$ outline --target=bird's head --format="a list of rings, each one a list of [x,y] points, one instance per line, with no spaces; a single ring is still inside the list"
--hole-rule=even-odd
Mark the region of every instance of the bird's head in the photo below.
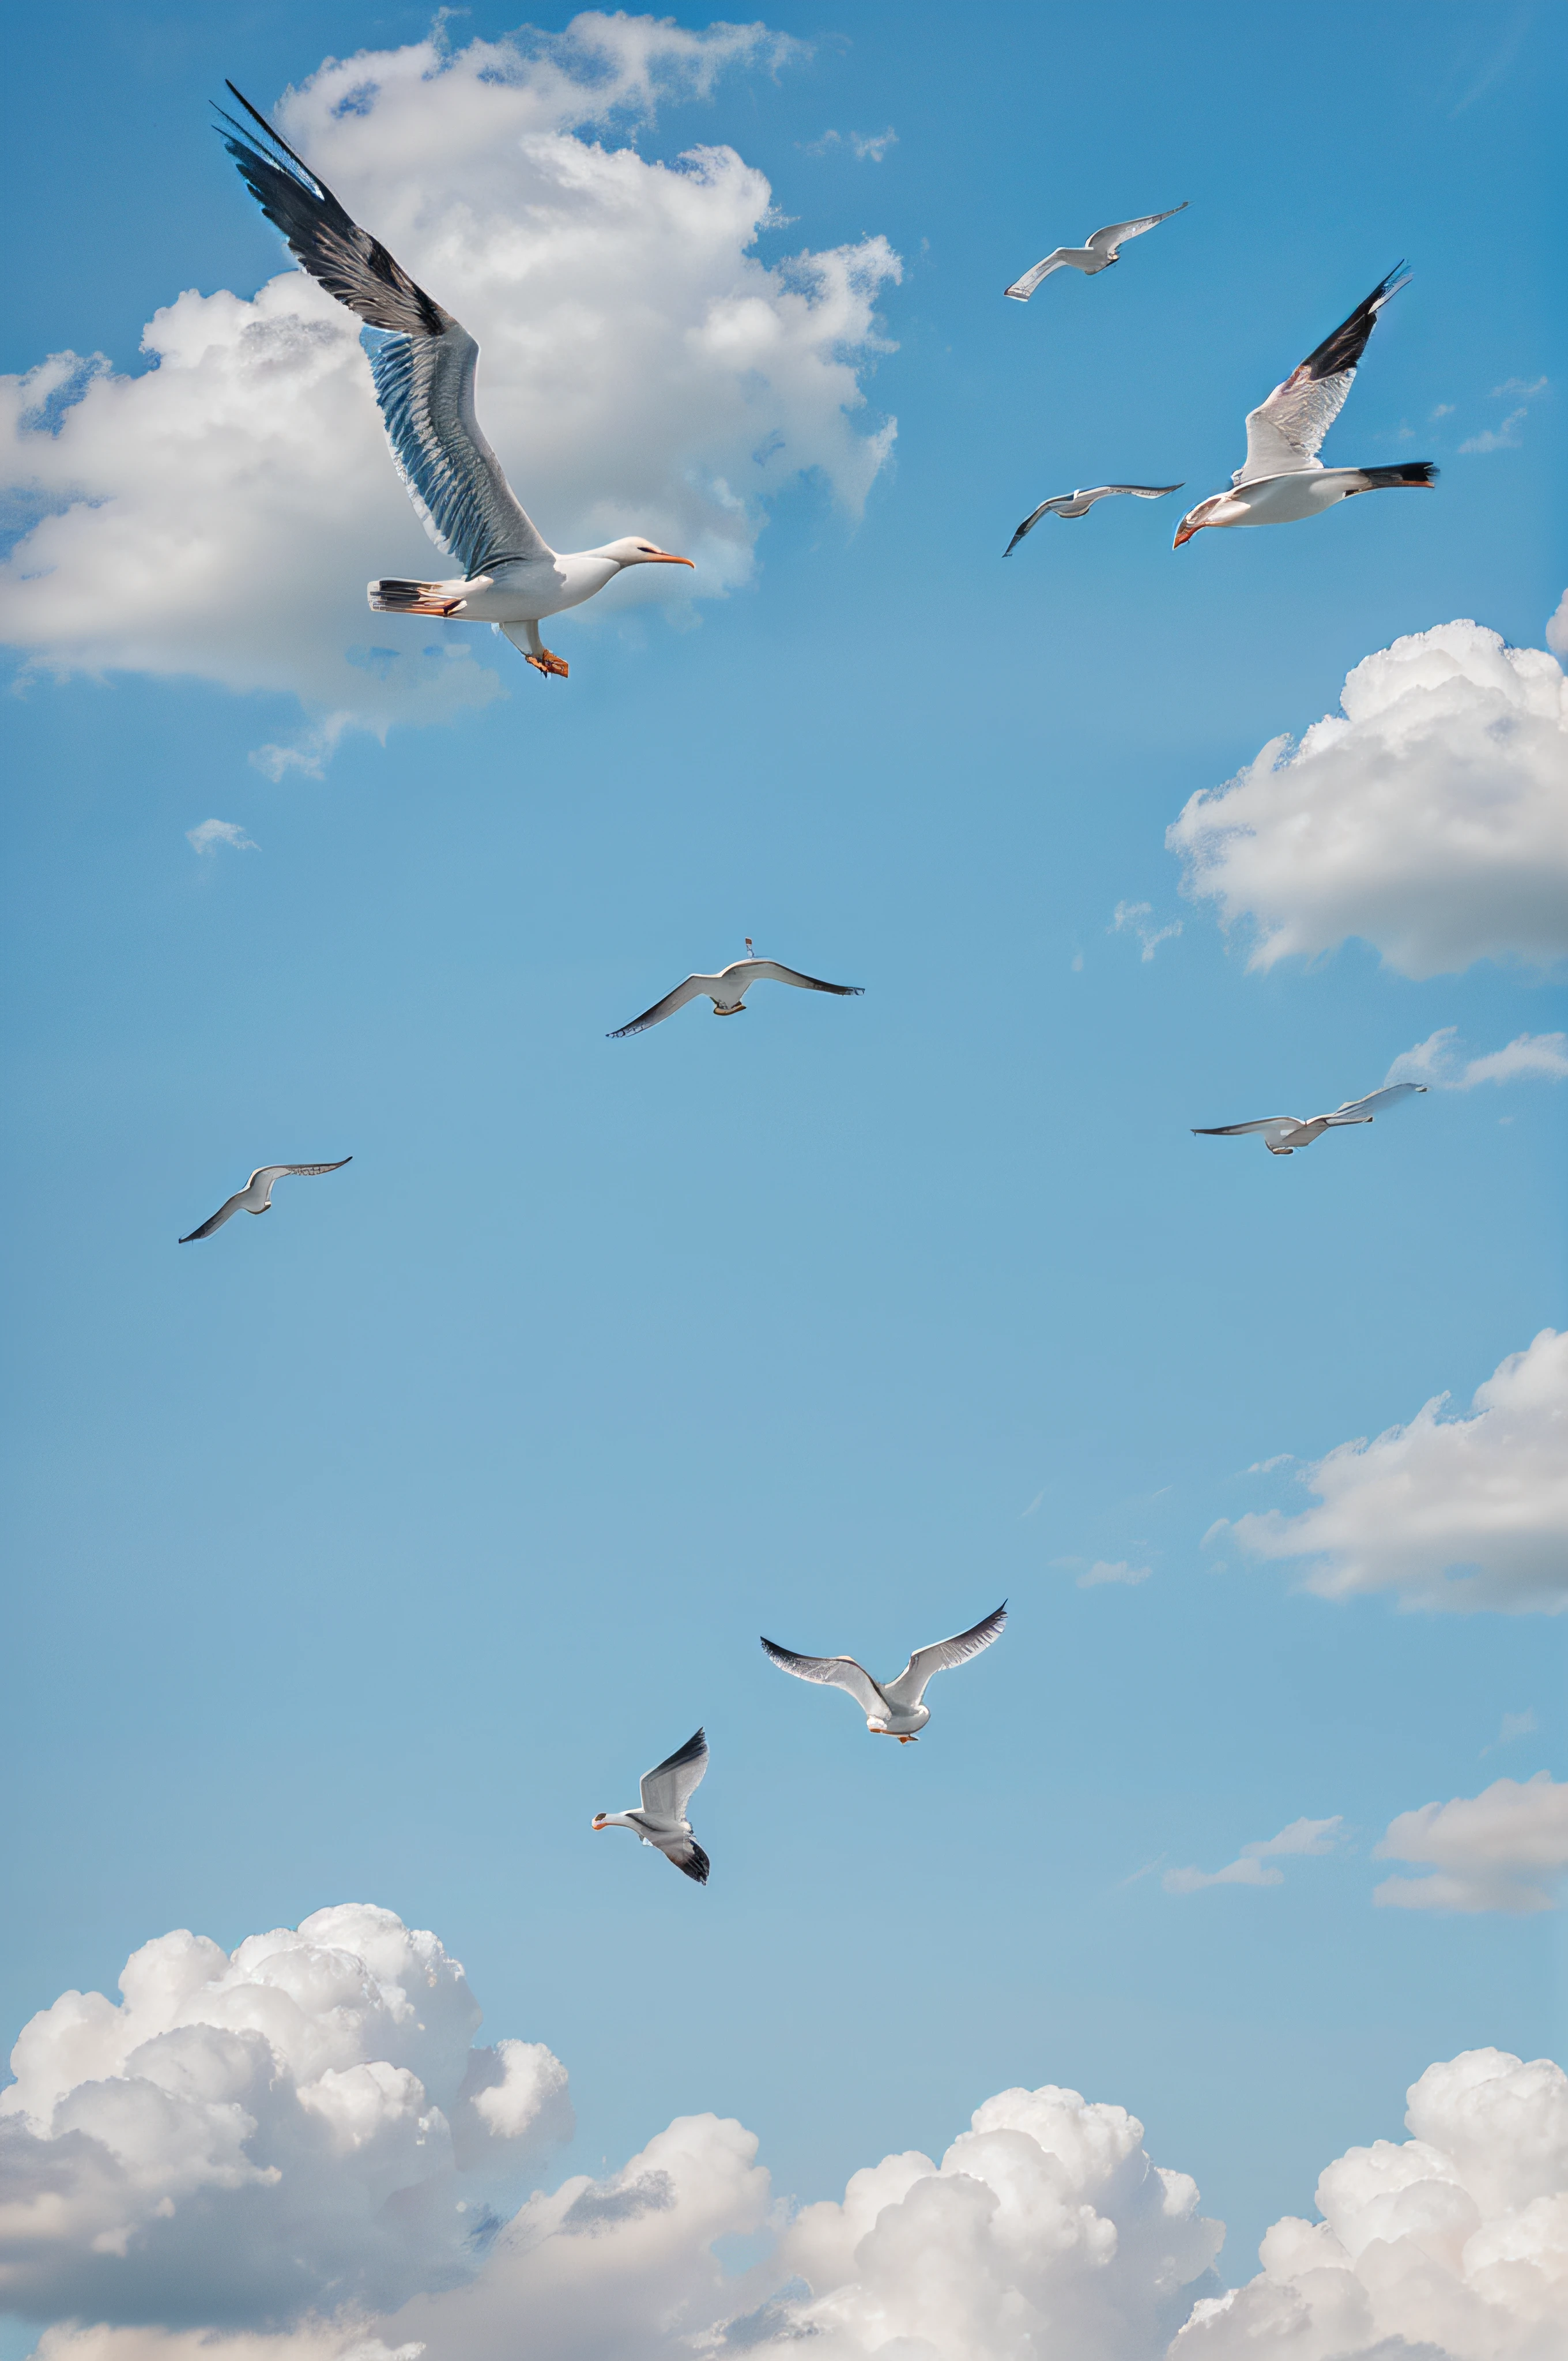
[[[622,567],[647,563],[665,563],[694,566],[694,561],[664,551],[646,536],[634,534],[623,537],[604,546],[598,553],[613,560]]]
[[[1173,542],[1173,549],[1180,547],[1212,521],[1213,512],[1226,496],[1221,493],[1200,502],[1184,516],[1178,526]]]
[[[599,1831],[609,1825],[609,1814],[599,1810],[594,1817],[591,1825],[594,1831]]]

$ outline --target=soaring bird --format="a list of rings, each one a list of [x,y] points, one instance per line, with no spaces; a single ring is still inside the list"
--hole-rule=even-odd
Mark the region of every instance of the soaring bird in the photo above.
[[[1004,553],[1008,555],[1045,515],[1051,514],[1066,520],[1084,516],[1095,502],[1109,496],[1130,495],[1144,500],[1153,500],[1164,497],[1182,487],[1179,483],[1163,487],[1150,487],[1128,484],[1113,484],[1057,496],[1041,502],[1016,529]]]
[[[1348,316],[1246,419],[1247,446],[1245,464],[1233,474],[1232,489],[1203,500],[1182,518],[1172,545],[1178,548],[1204,528],[1277,523],[1306,519],[1353,495],[1376,489],[1433,487],[1439,472],[1431,461],[1406,462],[1368,467],[1324,469],[1316,454],[1344,402],[1382,306],[1409,280],[1400,262]]]
[[[707,994],[714,1005],[713,1014],[722,1017],[744,1012],[744,995],[753,983],[767,980],[841,996],[863,996],[864,988],[830,983],[752,955],[751,939],[746,938],[746,957],[714,974],[693,973],[655,1005],[606,1038],[621,1038],[637,1034],[667,1018],[694,998]]]
[[[255,195],[302,268],[378,335],[369,357],[372,377],[395,464],[429,535],[463,572],[444,582],[382,578],[368,585],[368,606],[377,612],[491,621],[542,675],[567,677],[568,664],[540,640],[539,621],[588,599],[629,566],[650,563],[692,565],[641,534],[630,534],[587,552],[561,554],[548,545],[519,502],[476,419],[474,390],[478,346],[455,318],[417,286],[380,243],[355,223],[339,201],[231,82],[227,88],[270,145],[219,109],[225,143]]]
[[[278,1179],[284,1177],[319,1175],[341,1170],[353,1157],[331,1163],[285,1164],[255,1170],[244,1189],[231,1196],[213,1216],[177,1242],[186,1243],[207,1238],[240,1210],[258,1216],[271,1209],[271,1191]]]
[[[1006,1620],[1006,1602],[967,1631],[915,1651],[904,1670],[894,1679],[879,1685],[856,1660],[847,1656],[810,1657],[792,1653],[763,1636],[760,1642],[773,1664],[799,1678],[836,1686],[847,1691],[864,1710],[870,1733],[894,1735],[901,1744],[912,1743],[931,1717],[921,1699],[932,1675],[964,1663],[992,1643],[1000,1634]]]
[[[1226,1126],[1192,1127],[1194,1137],[1233,1137],[1258,1134],[1272,1155],[1288,1155],[1313,1143],[1328,1129],[1371,1123],[1376,1115],[1412,1094],[1425,1093],[1427,1085],[1401,1082],[1387,1086],[1357,1101],[1347,1103],[1332,1112],[1309,1118],[1277,1116]]]
[[[1122,243],[1148,231],[1187,207],[1186,200],[1180,205],[1155,214],[1107,225],[1093,232],[1082,247],[1058,247],[1003,291],[1005,296],[1022,302],[1027,302],[1044,278],[1062,267],[1071,267],[1088,275],[1096,275],[1119,260]]]
[[[685,1811],[690,1798],[705,1774],[708,1764],[708,1750],[704,1730],[700,1727],[684,1745],[640,1780],[641,1806],[621,1813],[596,1813],[591,1825],[596,1832],[613,1826],[630,1828],[643,1843],[658,1849],[688,1877],[700,1883],[708,1882],[710,1859],[695,1839]]]

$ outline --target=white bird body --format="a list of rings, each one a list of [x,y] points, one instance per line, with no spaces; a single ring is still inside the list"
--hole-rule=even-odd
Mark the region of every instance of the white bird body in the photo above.
[[[1000,1635],[1006,1620],[1006,1602],[970,1630],[914,1652],[903,1671],[892,1680],[878,1684],[856,1660],[846,1656],[809,1657],[797,1654],[763,1637],[761,1643],[773,1664],[798,1678],[841,1687],[862,1708],[870,1734],[893,1736],[905,1744],[912,1742],[929,1721],[931,1713],[923,1701],[926,1687],[936,1673],[960,1664],[991,1644]]]
[[[713,1003],[715,1016],[727,1016],[744,1012],[744,995],[754,983],[773,981],[838,996],[863,996],[863,988],[841,985],[816,979],[774,961],[751,956],[751,940],[747,939],[748,956],[712,974],[693,973],[657,1003],[625,1026],[611,1032],[607,1038],[620,1038],[641,1032],[667,1018],[691,1000],[706,994]]]
[[[1187,200],[1182,204],[1158,214],[1107,225],[1094,232],[1081,247],[1058,247],[1003,291],[1006,297],[1025,302],[1046,277],[1063,267],[1076,269],[1087,276],[1097,275],[1120,259],[1120,247],[1126,240],[1144,234],[1187,207]]]
[[[562,554],[551,548],[519,502],[478,423],[473,400],[479,347],[458,321],[421,289],[231,83],[232,93],[285,160],[265,151],[248,130],[226,116],[225,144],[247,183],[302,267],[378,335],[369,364],[394,462],[431,539],[465,566],[462,576],[442,581],[383,578],[367,586],[372,611],[492,622],[546,676],[567,676],[568,665],[543,645],[538,622],[590,598],[632,564],[692,564],[641,535],[629,535],[589,551]]]
[[[1108,497],[1127,495],[1145,500],[1159,499],[1180,488],[1180,483],[1158,488],[1127,484],[1112,484],[1096,488],[1075,489],[1072,493],[1055,496],[1040,503],[1016,529],[1003,555],[1008,555],[1045,515],[1051,514],[1065,520],[1079,518],[1086,514],[1096,502]]]
[[[685,1807],[707,1769],[708,1751],[704,1731],[700,1727],[682,1748],[643,1775],[640,1783],[641,1805],[622,1813],[596,1813],[591,1825],[596,1832],[610,1827],[627,1827],[644,1844],[658,1850],[694,1882],[707,1883],[710,1870],[709,1858],[695,1839]]]
[[[280,1177],[316,1176],[342,1169],[352,1157],[331,1163],[282,1165],[256,1169],[243,1190],[232,1195],[213,1216],[177,1242],[185,1243],[205,1239],[240,1211],[258,1215],[271,1210],[271,1191]]]
[[[1224,1126],[1193,1128],[1193,1136],[1221,1137],[1260,1136],[1271,1155],[1286,1156],[1312,1144],[1327,1130],[1372,1122],[1377,1115],[1412,1094],[1423,1093],[1428,1086],[1405,1082],[1388,1085],[1355,1102],[1348,1103],[1331,1112],[1308,1118],[1282,1115]]]
[[[1382,306],[1406,283],[1400,264],[1348,316],[1246,419],[1247,452],[1243,467],[1234,472],[1231,489],[1199,502],[1179,522],[1172,546],[1180,547],[1202,529],[1302,522],[1345,499],[1374,489],[1431,488],[1439,472],[1431,462],[1407,462],[1361,468],[1324,468],[1316,454],[1343,405]]]

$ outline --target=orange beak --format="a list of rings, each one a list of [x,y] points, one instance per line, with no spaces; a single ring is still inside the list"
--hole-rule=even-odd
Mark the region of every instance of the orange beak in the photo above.
[[[668,553],[659,553],[655,558],[643,562],[656,562],[680,564],[691,567],[695,570],[695,562],[685,557]]]

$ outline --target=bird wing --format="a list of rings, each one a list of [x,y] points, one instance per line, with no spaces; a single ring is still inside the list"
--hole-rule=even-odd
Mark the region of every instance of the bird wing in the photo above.
[[[958,1666],[989,1646],[1001,1633],[1007,1619],[1006,1601],[970,1630],[914,1652],[905,1671],[885,1686],[885,1695],[894,1705],[910,1708],[919,1704],[929,1679],[939,1671]]]
[[[710,1871],[710,1861],[703,1848],[692,1838],[685,1838],[675,1842],[659,1847],[668,1860],[689,1878],[701,1884],[707,1883]]]
[[[342,1169],[346,1162],[353,1160],[351,1157],[332,1163],[288,1164],[267,1168],[259,1168],[252,1173],[247,1186],[247,1193],[259,1182],[266,1183],[261,1192],[264,1204],[269,1204],[272,1187],[278,1178],[292,1176],[314,1176]]]
[[[1321,1119],[1331,1126],[1369,1122],[1378,1114],[1412,1094],[1423,1093],[1428,1087],[1406,1082],[1387,1086],[1357,1101],[1345,1104]]]
[[[254,133],[220,110],[224,141],[247,182],[303,269],[378,334],[370,357],[373,380],[394,461],[430,536],[472,577],[504,562],[554,555],[518,501],[477,421],[473,398],[478,346],[459,322],[419,288],[380,243],[356,225],[334,195],[231,83],[228,89],[281,157],[268,152]]]
[[[611,1032],[606,1038],[621,1038],[641,1032],[666,1018],[692,999],[702,994],[716,979],[692,974],[661,1000],[625,1026]]]
[[[1190,201],[1183,201],[1183,204],[1151,215],[1104,226],[1091,234],[1085,243],[1090,249],[1113,258],[1120,245],[1125,240],[1145,233],[1185,208]]]
[[[884,1714],[889,1699],[862,1666],[848,1656],[813,1657],[797,1654],[762,1637],[760,1642],[772,1662],[785,1672],[804,1680],[839,1686],[854,1697],[868,1717]]]
[[[752,980],[771,980],[795,986],[843,996],[863,996],[864,988],[842,985],[819,980],[769,960],[736,962],[734,968],[725,971],[726,975],[731,974],[740,967],[749,967],[752,972]]]
[[[1277,1116],[1225,1126],[1203,1127],[1190,1127],[1194,1136],[1219,1137],[1234,1137],[1265,1132],[1279,1125],[1299,1125],[1302,1119],[1292,1116]]]
[[[231,1218],[239,1207],[246,1191],[242,1191],[231,1196],[216,1213],[191,1233],[181,1238],[178,1243],[193,1242],[206,1238]]]
[[[1003,290],[1004,296],[1021,302],[1027,302],[1044,278],[1063,266],[1067,249],[1058,247]]]
[[[1035,526],[1045,514],[1057,512],[1060,503],[1069,496],[1055,496],[1042,502],[1016,528],[1004,554],[1009,555],[1017,544]]]
[[[642,1809],[652,1817],[678,1824],[685,1817],[688,1801],[705,1774],[708,1763],[708,1750],[704,1730],[700,1727],[681,1748],[642,1776],[640,1784]]]
[[[1246,418],[1247,453],[1244,467],[1233,474],[1233,486],[1281,474],[1318,471],[1322,465],[1316,456],[1328,431],[1343,407],[1380,309],[1409,280],[1399,277],[1403,263],[1391,271],[1333,332]]]
[[[1183,487],[1180,483],[1164,487],[1153,487],[1118,483],[1097,488],[1091,491],[1080,491],[1074,496],[1079,499],[1095,500],[1111,495],[1129,495],[1149,500],[1164,497]]]

